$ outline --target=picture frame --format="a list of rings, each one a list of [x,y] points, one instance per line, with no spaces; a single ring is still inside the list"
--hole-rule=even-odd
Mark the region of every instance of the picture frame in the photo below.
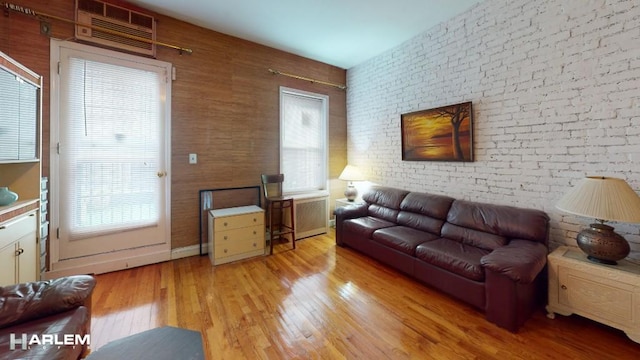
[[[473,115],[471,101],[457,104],[403,114],[401,116],[402,148],[402,161],[438,161],[473,162]]]

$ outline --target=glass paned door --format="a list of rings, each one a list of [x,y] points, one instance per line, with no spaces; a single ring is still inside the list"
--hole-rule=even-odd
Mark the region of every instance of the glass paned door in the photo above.
[[[168,241],[168,181],[166,148],[167,128],[165,104],[167,88],[166,68],[74,49],[60,48],[60,79],[58,163],[59,184],[59,256],[61,260],[164,243]]]

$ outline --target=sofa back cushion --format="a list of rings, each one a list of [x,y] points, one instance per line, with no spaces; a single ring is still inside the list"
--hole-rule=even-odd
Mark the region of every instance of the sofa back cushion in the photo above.
[[[465,227],[454,225],[450,223],[445,223],[442,227],[442,237],[459,241],[459,242],[479,248],[487,250],[493,250],[507,244],[509,240],[502,236]]]
[[[398,224],[439,235],[451,205],[454,199],[446,196],[414,192],[407,194],[400,205],[400,211],[397,218]]]
[[[396,222],[402,200],[410,192],[393,188],[379,186],[375,186],[363,195],[363,199],[368,205],[368,215],[374,217],[383,219],[392,222]]]
[[[510,206],[480,203],[462,200],[455,200],[452,204],[447,216],[447,222],[455,226],[499,236],[483,236],[479,237],[477,232],[466,232],[463,236],[462,232],[454,227],[446,227],[447,234],[452,236],[462,236],[463,242],[485,244],[481,247],[492,249],[502,243],[506,244],[509,240],[514,238],[540,242],[546,245],[548,236],[548,226],[549,218],[547,214],[539,210],[519,208]],[[443,237],[445,230],[443,226]]]

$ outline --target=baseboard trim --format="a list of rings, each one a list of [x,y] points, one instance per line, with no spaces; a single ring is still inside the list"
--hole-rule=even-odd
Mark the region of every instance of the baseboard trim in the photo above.
[[[171,260],[172,260],[193,256],[200,255],[200,245],[191,245],[189,246],[177,248],[171,250]],[[206,245],[205,247],[205,252],[203,253],[207,253],[206,250]]]
[[[51,279],[66,276],[80,274],[99,274],[152,264],[171,260],[171,252],[167,250],[161,250],[143,254],[133,254],[124,258],[116,258],[103,256],[104,254],[79,259],[65,260],[58,262],[52,264],[53,269],[42,274],[43,279]]]
[[[135,256],[124,259],[108,260],[92,264],[64,263],[67,261],[61,261],[56,264],[57,269],[46,272],[42,274],[42,279],[50,279],[77,274],[98,274],[125,269],[144,265],[200,255],[200,245],[189,246],[172,249],[170,254],[162,253],[158,253],[140,256]]]

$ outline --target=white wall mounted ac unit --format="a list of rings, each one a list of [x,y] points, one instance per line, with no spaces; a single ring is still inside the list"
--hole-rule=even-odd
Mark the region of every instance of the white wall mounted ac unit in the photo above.
[[[102,45],[125,51],[156,57],[156,45],[139,39],[155,41],[156,37],[156,23],[154,17],[146,14],[96,0],[76,0],[76,22],[88,26],[76,25],[75,37],[79,40]]]
[[[294,199],[295,225],[295,235],[296,239],[300,239],[326,233],[328,232],[328,194],[324,192],[296,195],[292,196]],[[285,223],[287,218],[285,216]]]

